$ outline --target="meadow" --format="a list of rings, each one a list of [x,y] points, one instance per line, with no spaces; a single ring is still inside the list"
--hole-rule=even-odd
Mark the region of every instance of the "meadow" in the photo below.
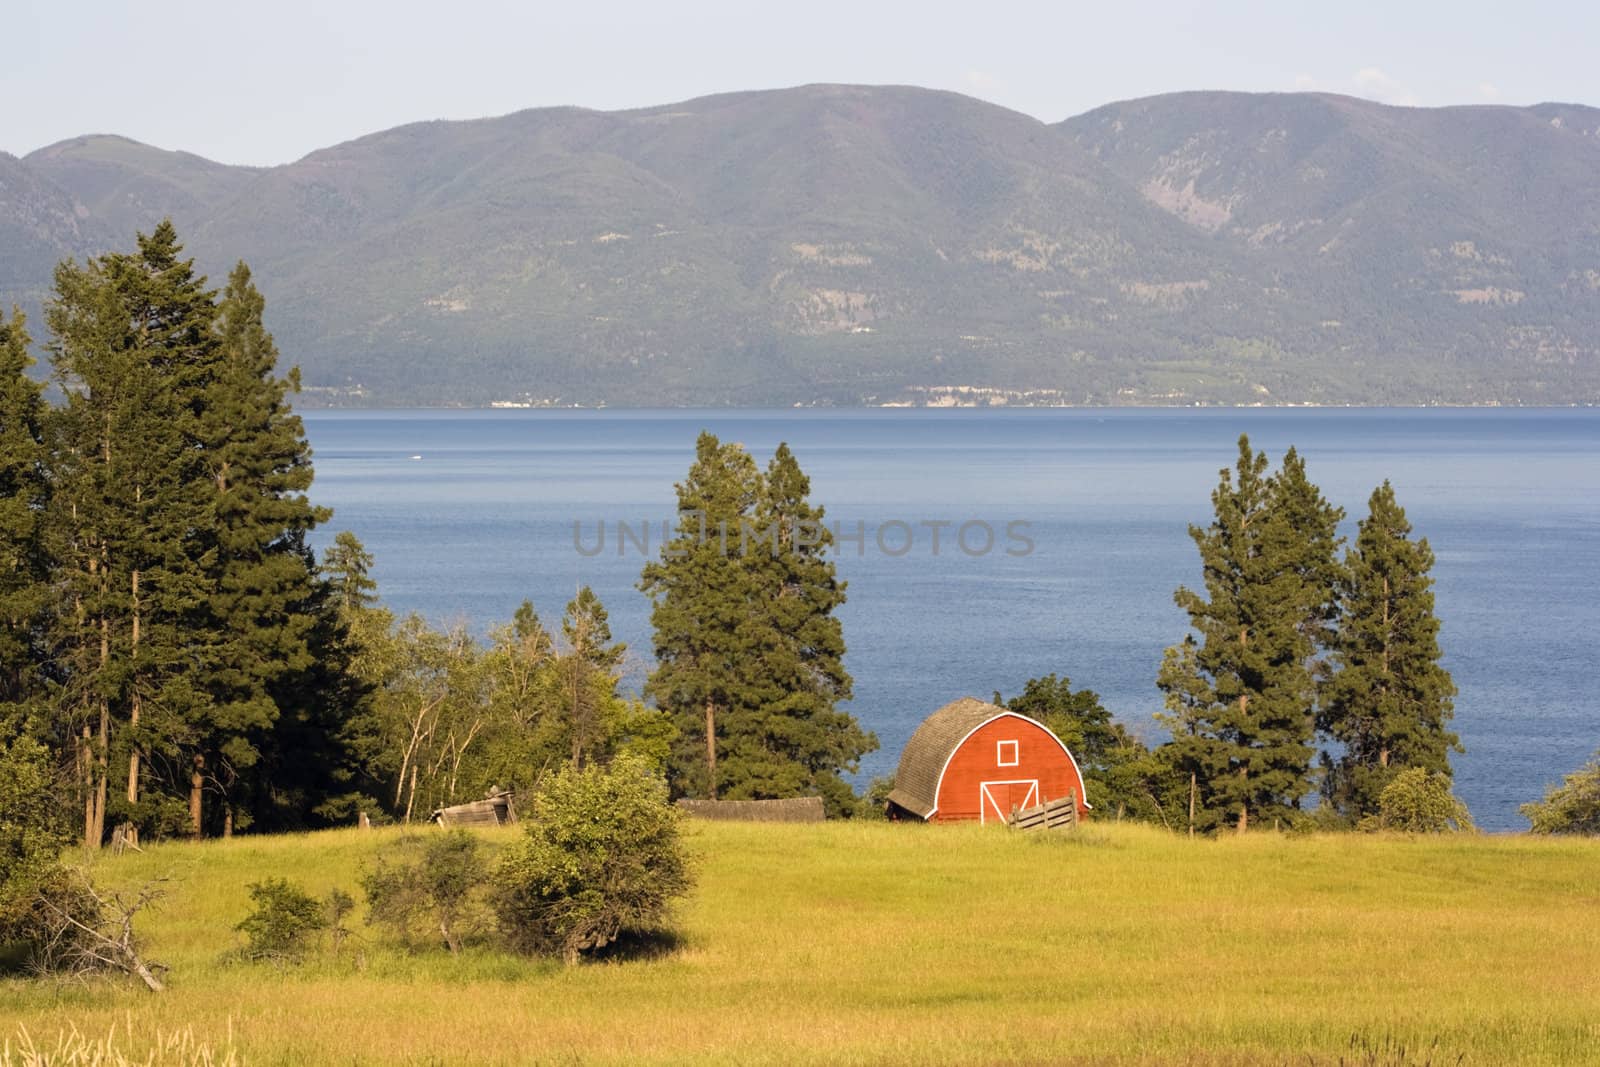
[[[1195,841],[1144,826],[1092,824],[1072,834],[1026,835],[993,828],[850,823],[783,825],[688,823],[700,884],[679,909],[673,941],[572,969],[488,950],[403,952],[358,922],[359,943],[292,968],[228,961],[251,881],[281,874],[319,895],[337,886],[358,897],[357,874],[394,829],[167,844],[97,863],[97,877],[112,886],[170,877],[168,896],[142,924],[149,954],[169,966],[167,993],[156,996],[125,982],[57,983],[0,979],[0,1037],[26,1031],[46,1047],[68,1026],[90,1035],[119,1026],[186,1035],[245,1064],[804,1063],[1564,1064],[1600,1062],[1600,841],[1484,836],[1255,835]]]

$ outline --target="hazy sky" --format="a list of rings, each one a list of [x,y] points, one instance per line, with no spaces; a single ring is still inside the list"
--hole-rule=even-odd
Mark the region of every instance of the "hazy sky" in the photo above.
[[[1551,99],[1600,105],[1600,2],[1404,0],[1297,3],[1008,2],[1001,0],[770,3],[657,0],[497,3],[472,0],[275,0],[247,5],[220,0],[5,0],[0,6],[0,149],[19,154],[80,133],[110,132],[235,163],[281,163],[323,146],[412,120],[490,116],[529,107],[570,104],[609,109],[658,104],[715,92],[826,82],[900,83],[959,90],[1054,122],[1112,100],[1183,89],[1332,90],[1403,104],[1530,103]]]

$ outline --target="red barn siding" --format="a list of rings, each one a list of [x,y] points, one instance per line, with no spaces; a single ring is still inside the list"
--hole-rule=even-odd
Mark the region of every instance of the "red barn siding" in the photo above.
[[[979,726],[952,752],[939,782],[936,808],[931,818],[936,821],[996,821],[1009,813],[1010,806],[1023,807],[1076,794],[1080,817],[1088,811],[1082,777],[1076,765],[1060,741],[1042,725],[1015,713],[1003,714]],[[1015,765],[1001,765],[1001,757],[1012,758],[1012,751],[1000,752],[1000,742],[1015,742]]]

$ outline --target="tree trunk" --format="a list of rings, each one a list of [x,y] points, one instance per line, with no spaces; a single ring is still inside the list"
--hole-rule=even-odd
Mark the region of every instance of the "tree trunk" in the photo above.
[[[191,788],[189,800],[190,828],[191,837],[198,841],[202,835],[202,797],[204,756],[196,755],[194,759],[194,767],[191,777]]]
[[[84,844],[86,848],[95,842],[93,837],[95,821],[94,782],[94,763],[91,728],[86,722],[82,728],[79,756],[81,764],[80,775],[84,800]]]
[[[224,839],[233,837],[234,819],[234,813],[231,804],[225,802],[224,811],[223,835]]]
[[[705,706],[706,720],[706,744],[708,775],[708,796],[712,801],[717,798],[716,765],[715,708],[714,702],[708,699]]]
[[[1191,771],[1190,780],[1188,815],[1188,828],[1189,836],[1193,837],[1195,833],[1195,821],[1197,790],[1197,772]]]
[[[403,822],[410,824],[417,785],[417,767],[414,762],[411,767],[409,788]]]
[[[140,755],[136,736],[142,713],[142,699],[139,692],[137,676],[135,676],[130,702],[129,727],[134,737],[130,739],[127,790],[127,800],[131,810],[138,804],[139,794]],[[131,578],[132,611],[130,659],[136,666],[141,635],[141,612],[139,600],[140,570],[134,569]],[[137,826],[132,824],[130,813],[129,842],[137,845]]]
[[[109,706],[103,699],[99,707],[100,717],[95,758],[98,765],[94,802],[93,832],[92,841],[94,847],[99,848],[104,840],[108,797],[109,769]]]

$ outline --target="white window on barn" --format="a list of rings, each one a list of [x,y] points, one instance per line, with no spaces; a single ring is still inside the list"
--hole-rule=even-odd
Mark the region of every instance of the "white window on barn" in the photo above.
[[[997,766],[1004,767],[1017,766],[1019,762],[1019,742],[1015,740],[1002,740],[997,742],[997,756],[996,760]]]

